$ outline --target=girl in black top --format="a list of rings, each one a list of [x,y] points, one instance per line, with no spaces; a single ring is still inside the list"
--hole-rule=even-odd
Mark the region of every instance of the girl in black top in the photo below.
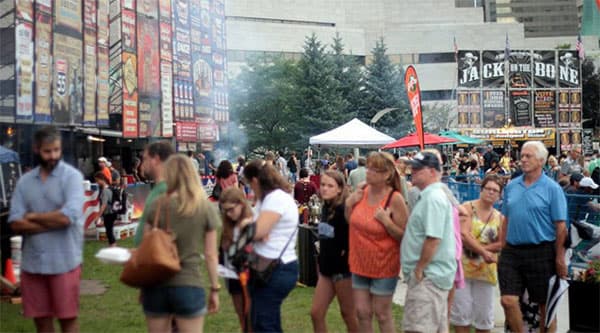
[[[328,308],[334,297],[337,296],[342,316],[349,332],[356,332],[358,328],[358,322],[352,296],[352,284],[348,261],[348,224],[344,216],[344,202],[348,195],[343,174],[339,171],[329,170],[321,175],[320,194],[323,201],[322,219],[319,225],[319,233],[320,249],[318,259],[319,276],[313,299],[311,314],[314,332],[327,332],[325,316]]]

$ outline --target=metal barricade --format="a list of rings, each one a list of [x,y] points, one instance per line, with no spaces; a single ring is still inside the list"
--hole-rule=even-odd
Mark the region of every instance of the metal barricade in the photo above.
[[[573,251],[571,258],[571,266],[579,268],[585,268],[588,262],[594,258],[600,257],[600,204],[600,196],[576,194],[566,194],[568,212],[567,217],[568,225],[570,225],[570,231],[571,247]]]

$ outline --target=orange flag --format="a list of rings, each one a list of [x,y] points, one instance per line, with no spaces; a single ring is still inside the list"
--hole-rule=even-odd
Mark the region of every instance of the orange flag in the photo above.
[[[420,88],[416,71],[414,67],[411,64],[406,70],[404,79],[407,92],[408,98],[414,121],[419,142],[420,149],[423,150],[424,148],[424,138],[423,125],[422,114],[421,101]]]

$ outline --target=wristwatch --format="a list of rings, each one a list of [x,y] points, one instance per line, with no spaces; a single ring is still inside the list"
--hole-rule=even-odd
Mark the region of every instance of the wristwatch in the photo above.
[[[213,292],[219,292],[221,289],[221,285],[216,285],[218,286],[211,286],[210,291]]]

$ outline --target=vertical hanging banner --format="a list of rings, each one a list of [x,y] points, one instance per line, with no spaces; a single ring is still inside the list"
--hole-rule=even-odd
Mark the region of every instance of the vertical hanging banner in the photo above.
[[[505,56],[504,51],[482,51],[482,68],[481,72],[482,80],[482,84],[484,88],[500,88],[504,87],[505,73]]]
[[[553,49],[552,51],[533,51],[533,66],[534,86],[537,88],[555,88],[557,84],[556,53]]]
[[[75,31],[76,33],[80,34],[82,30],[82,1],[78,0],[57,0],[54,2],[55,6],[55,22],[57,26]],[[59,29],[58,27],[55,29]]]
[[[145,16],[149,18],[157,19],[158,17],[158,6],[159,6],[158,2],[162,0],[137,0],[137,13]]]
[[[137,61],[135,55],[124,51],[122,55],[123,67],[123,107],[122,120],[123,122],[122,127],[123,137],[128,138],[134,138],[138,136],[138,100]]]
[[[531,76],[532,68],[531,61],[532,57],[530,51],[524,50],[511,50],[509,58],[509,87],[514,88],[523,89],[532,87]]]
[[[97,44],[100,46],[109,46],[109,4],[108,0],[98,0],[97,5]]]
[[[570,111],[569,94],[569,90],[558,90],[558,127],[569,127],[570,117],[569,113]]]
[[[109,75],[109,49],[105,46],[98,46],[97,65],[98,70],[97,81],[97,125],[100,127],[105,127],[109,125]]]
[[[172,13],[173,19],[173,79],[174,87],[173,89],[175,122],[184,121],[194,121],[194,108],[192,74],[192,65],[190,33],[190,4],[188,0],[177,0],[173,2],[173,9]]]
[[[33,75],[34,55],[33,32],[33,25],[29,22],[17,20],[15,27],[16,77],[16,122],[33,122]]]
[[[36,56],[35,69],[35,112],[34,119],[36,123],[51,123],[51,97],[52,63],[52,15],[38,10],[36,12],[35,37],[35,52]]]
[[[173,60],[171,48],[172,36],[172,30],[170,22],[160,22],[160,58],[169,62]]]
[[[160,0],[159,3],[159,13],[160,21],[163,22],[171,22],[171,14],[172,16],[171,7],[172,5],[171,0]]]
[[[212,49],[212,45],[210,3],[208,0],[190,1],[191,23],[191,37],[192,63],[194,118],[198,119],[207,115],[212,117],[213,109],[213,100],[212,96],[214,84],[213,80]]]
[[[457,91],[457,104],[458,122],[457,127],[462,128],[467,128],[469,123],[469,92],[465,90]]]
[[[541,127],[552,128],[556,127],[556,90],[535,90],[534,93],[534,127]]]
[[[15,2],[16,16],[18,20],[23,21],[32,22],[34,17],[33,10],[33,1],[31,0],[17,0],[13,2]]]
[[[215,113],[215,120],[225,122],[229,120],[227,102],[228,98],[226,72],[225,18],[224,5],[224,0],[216,0],[213,2],[214,12],[211,16],[213,24],[212,29],[212,52],[213,75],[214,88],[213,93],[213,102]]]
[[[420,150],[424,149],[424,137],[422,117],[421,99],[420,88],[417,75],[415,68],[411,65],[406,68],[404,80],[407,91],[408,98],[412,113],[418,138],[419,140]]]
[[[82,120],[82,96],[83,92],[82,71],[82,39],[61,34],[54,32],[54,69],[52,114],[54,123],[61,124],[80,124]]]
[[[582,128],[582,113],[581,94],[581,90],[570,90],[569,93],[570,99],[569,97],[570,106],[569,104],[570,116],[570,121],[569,128]]]
[[[471,50],[469,51],[458,51],[458,87],[474,88],[478,88],[481,86],[480,65],[480,51]]]
[[[576,88],[581,86],[580,73],[580,60],[577,55],[577,51],[571,50],[567,51],[558,51],[558,67],[559,87],[564,88]]]
[[[137,52],[136,35],[136,15],[134,11],[130,10],[123,9],[121,14],[122,26],[122,45],[124,51],[133,53]]]
[[[139,117],[139,137],[160,137],[161,127],[160,121],[161,113],[158,106],[160,101],[160,70],[159,41],[159,31],[158,20],[147,17],[143,15],[138,15],[137,35],[139,39],[138,42],[138,88],[140,104],[138,115]],[[140,0],[138,3],[138,8],[143,2]]]
[[[506,123],[505,114],[505,90],[484,90],[483,93],[482,104],[483,102],[483,128],[499,128],[503,127]]]
[[[510,105],[513,123],[517,126],[532,126],[531,115],[531,95],[530,91],[524,90],[511,90],[510,93]]]
[[[173,87],[172,70],[172,66],[170,62],[166,61],[161,61],[161,88],[162,96],[161,101],[162,123],[162,137],[173,137],[173,106],[172,91]]]
[[[97,51],[96,47],[97,43],[96,37],[97,29],[97,4],[96,0],[85,0],[83,16],[84,22],[84,76],[84,103],[83,126],[96,127],[96,103],[97,81],[96,72],[97,74]]]

